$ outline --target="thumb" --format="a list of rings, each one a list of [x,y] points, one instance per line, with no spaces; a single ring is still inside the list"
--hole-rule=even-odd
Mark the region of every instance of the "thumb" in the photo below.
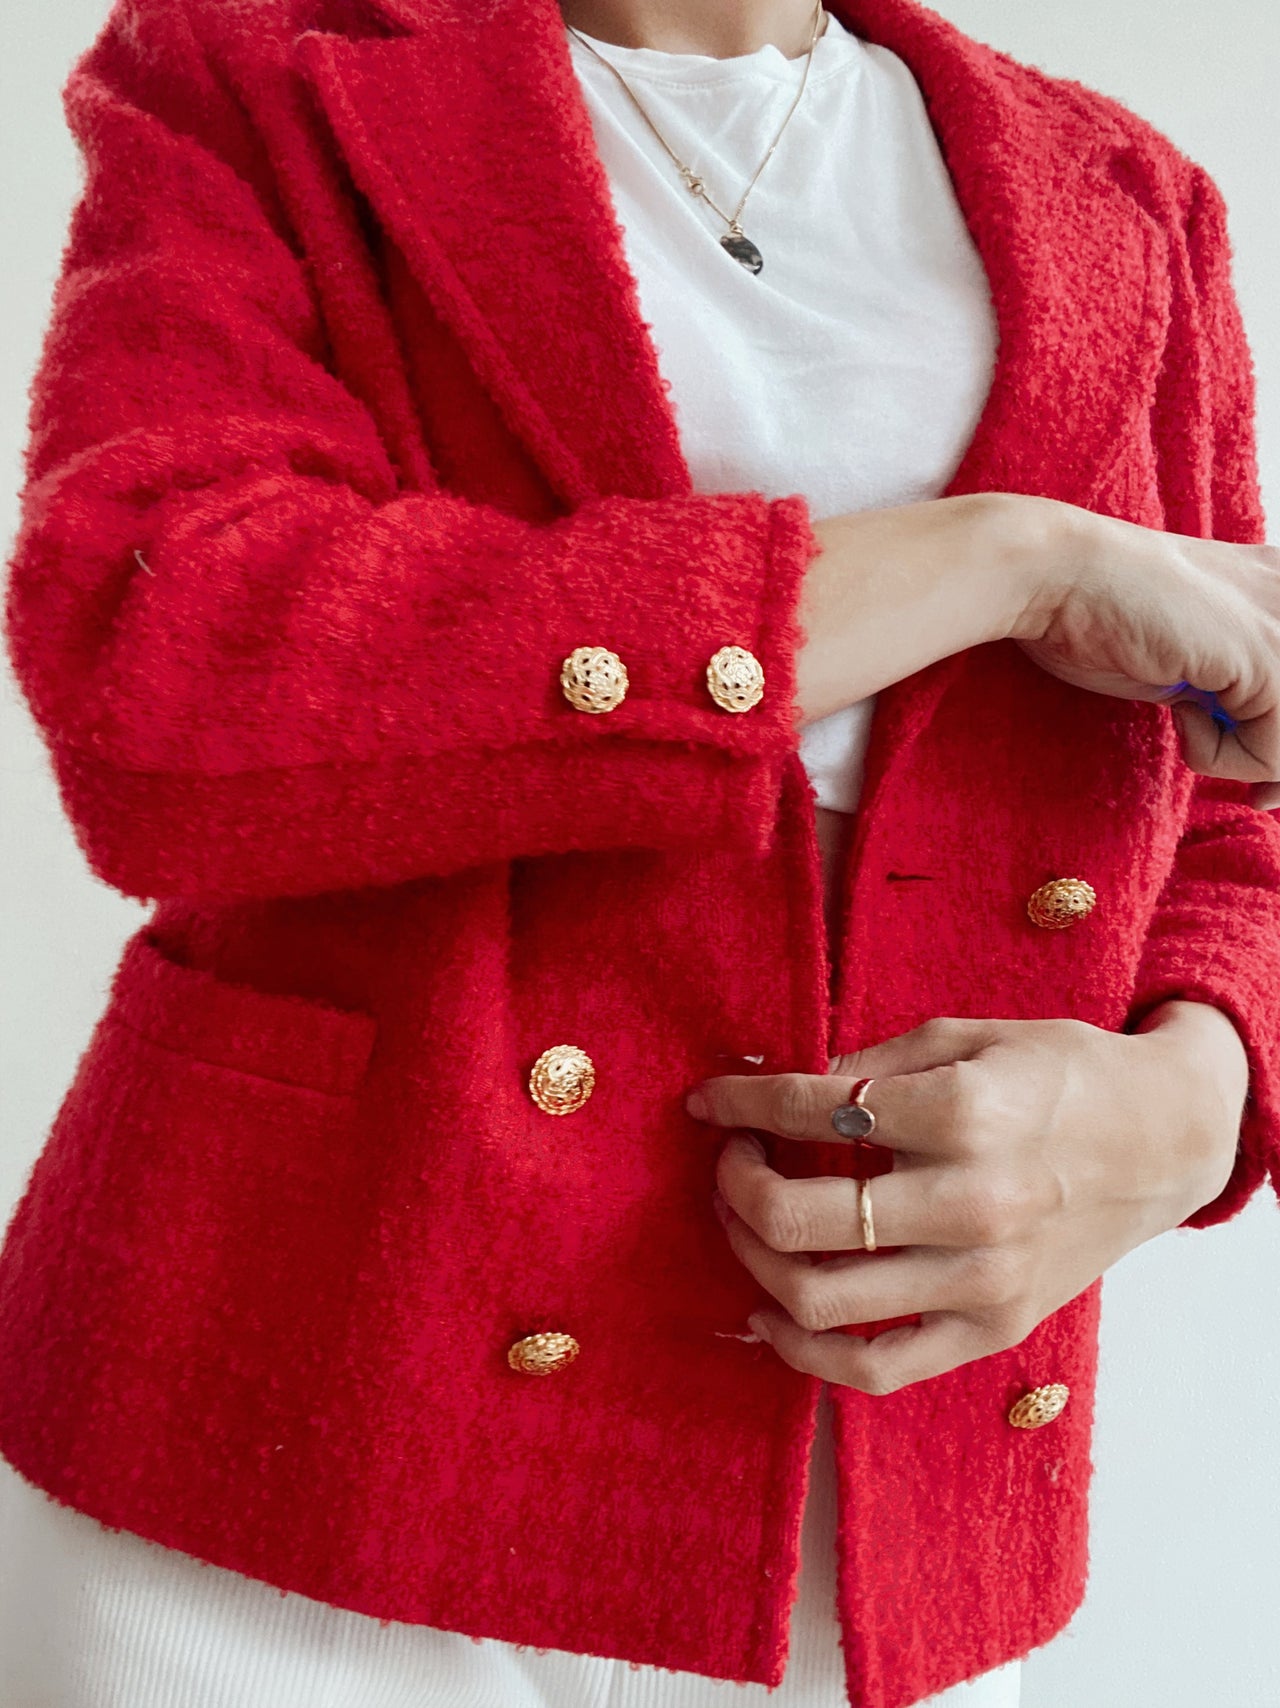
[[[855,1078],[884,1078],[921,1072],[975,1056],[990,1040],[991,1027],[987,1021],[938,1017],[906,1032],[860,1050],[829,1057],[827,1074],[851,1076]]]

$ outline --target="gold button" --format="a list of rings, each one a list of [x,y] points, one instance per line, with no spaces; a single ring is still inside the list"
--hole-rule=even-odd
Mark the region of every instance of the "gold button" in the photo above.
[[[750,651],[734,644],[720,648],[709,661],[706,672],[708,688],[715,702],[729,712],[745,712],[760,702],[764,691],[764,673],[759,661]]]
[[[1069,1395],[1069,1388],[1063,1384],[1050,1384],[1033,1390],[1022,1396],[1013,1406],[1008,1414],[1008,1422],[1015,1427],[1023,1429],[1036,1428],[1056,1420],[1064,1411]]]
[[[1044,929],[1062,929],[1091,914],[1096,904],[1096,893],[1089,883],[1079,878],[1059,878],[1044,884],[1033,893],[1027,903],[1028,914],[1033,923]]]
[[[579,1343],[569,1334],[557,1332],[543,1332],[530,1335],[516,1341],[508,1350],[508,1364],[519,1373],[545,1376],[564,1368],[576,1359],[580,1351]]]
[[[595,1072],[591,1058],[578,1046],[562,1043],[545,1050],[534,1064],[529,1076],[529,1089],[535,1103],[548,1114],[561,1115],[576,1111],[588,1100],[594,1088]]]
[[[618,655],[604,647],[579,647],[563,660],[560,681],[565,698],[577,709],[591,713],[603,713],[615,709],[625,697],[629,685],[626,667]]]

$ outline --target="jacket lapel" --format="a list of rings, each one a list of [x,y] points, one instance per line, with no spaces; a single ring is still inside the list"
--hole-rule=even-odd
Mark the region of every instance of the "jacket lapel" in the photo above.
[[[1122,189],[1124,157],[1131,144],[1119,124],[1059,86],[1052,92],[1034,71],[1015,65],[911,0],[828,0],[829,6],[854,32],[897,53],[914,72],[971,233],[985,265],[1000,330],[998,366],[984,416],[949,491],[1012,490],[1087,505],[1108,472],[1126,428],[1152,401],[1168,323],[1168,267],[1162,228]]]
[[[312,30],[297,37],[294,48],[353,176],[507,419],[568,506],[608,493],[651,499],[690,491],[690,479],[623,249],[605,174],[572,66],[557,6],[550,0],[447,6],[419,0],[366,0],[409,33],[361,38]]]

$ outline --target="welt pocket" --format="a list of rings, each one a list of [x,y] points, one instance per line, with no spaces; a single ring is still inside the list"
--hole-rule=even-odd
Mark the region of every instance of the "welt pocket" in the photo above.
[[[122,1024],[157,1046],[205,1064],[331,1096],[344,1096],[356,1090],[365,1073],[379,1027],[376,1018],[367,1012],[341,1008],[317,998],[263,991],[178,962],[162,949],[147,926],[126,942],[113,981],[103,1020]]]

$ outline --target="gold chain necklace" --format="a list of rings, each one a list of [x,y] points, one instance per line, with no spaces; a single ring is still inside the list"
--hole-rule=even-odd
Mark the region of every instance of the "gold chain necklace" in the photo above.
[[[743,231],[740,218],[748,196],[771,158],[804,92],[823,15],[823,0],[817,0],[804,71],[798,90],[769,148],[746,187],[731,215],[722,210],[708,192],[702,178],[675,153],[619,70],[570,24],[565,26],[615,77],[676,167],[690,192],[705,202],[726,224],[728,230],[719,238],[720,246],[752,274],[759,274],[763,267],[763,257],[759,248]]]

